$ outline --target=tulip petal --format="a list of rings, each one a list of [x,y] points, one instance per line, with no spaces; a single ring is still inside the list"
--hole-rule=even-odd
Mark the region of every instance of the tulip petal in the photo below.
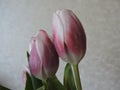
[[[54,14],[53,23],[53,38],[55,43],[54,43],[58,53],[60,57],[66,57],[66,60],[65,58],[61,58],[64,60],[71,63],[77,64],[85,54],[86,48],[86,38],[85,33],[83,27],[81,23],[75,14],[70,10],[69,10],[63,9],[65,10],[60,10],[56,12],[57,15],[55,16]],[[62,51],[63,49],[65,51]],[[61,34],[62,32],[62,36]],[[62,46],[62,50],[61,49]]]
[[[76,53],[75,54],[80,56],[81,59],[85,54],[86,50],[86,36],[84,30],[84,29],[81,23],[77,17],[72,11],[70,14],[72,20],[73,18],[72,25],[73,26],[75,26],[70,28],[74,28],[73,29],[75,33],[74,32],[72,36],[72,32],[70,37],[73,36],[71,42],[73,41],[73,42],[70,47],[74,47],[73,46],[76,48],[72,48],[72,52]],[[75,41],[77,42],[74,42]]]
[[[36,44],[36,40],[34,40],[32,44],[32,46],[30,54],[30,58],[29,63],[30,69],[33,74],[33,75],[37,75],[40,71],[41,66],[41,62],[37,52],[35,42]]]
[[[49,38],[46,38],[46,45],[44,45],[44,54],[46,54],[46,58],[44,55],[43,59],[44,57],[44,62],[43,63],[45,68],[44,68],[46,72],[47,75],[53,75],[57,72],[54,71],[57,71],[59,63],[59,61],[57,53],[53,44]]]
[[[53,44],[49,38],[47,34],[44,30],[40,30],[40,32],[37,37],[36,39],[36,43],[37,49],[40,59],[42,63],[42,75],[43,73],[42,77],[45,79],[50,76],[55,74],[58,68],[58,66],[59,62],[57,53]]]
[[[65,28],[64,32],[65,42],[67,49],[67,51],[71,59],[69,60],[73,60],[70,62],[74,63],[78,63],[83,55],[82,54],[83,52],[85,49],[86,48],[82,48],[87,44],[83,44],[87,41],[83,40],[86,39],[85,35],[84,30],[80,22],[76,16],[77,15],[73,14],[73,12],[69,10],[63,10],[61,15],[63,26],[64,24],[64,30]],[[84,49],[83,51],[82,49],[83,49]],[[77,60],[79,61],[76,61]]]
[[[59,55],[62,59],[66,60],[67,57],[65,48],[64,43],[64,34],[63,30],[64,32],[63,23],[62,23],[60,18],[59,15],[56,14],[59,14],[59,10],[57,13],[53,15],[53,30],[52,28],[53,32],[53,41],[57,51]]]

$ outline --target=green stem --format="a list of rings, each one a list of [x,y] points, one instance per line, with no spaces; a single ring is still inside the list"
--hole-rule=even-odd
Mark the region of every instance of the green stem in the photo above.
[[[80,78],[78,66],[78,63],[77,65],[71,64],[73,75],[76,87],[77,90],[82,90],[82,88]]]

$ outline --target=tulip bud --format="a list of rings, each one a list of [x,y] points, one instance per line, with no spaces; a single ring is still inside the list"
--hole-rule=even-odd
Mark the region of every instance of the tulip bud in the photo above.
[[[83,57],[84,57],[86,50],[86,37],[83,27],[81,23],[75,14],[70,10],[60,10],[55,13],[54,12],[53,19],[53,29],[52,27],[53,34],[53,41],[58,54],[64,61],[74,64],[78,64]]]
[[[29,64],[31,72],[34,76],[42,80],[46,80],[49,76],[50,77],[54,76],[58,68],[59,64],[59,59],[56,51],[54,46],[52,42],[49,38],[47,34],[44,30],[40,30],[38,34],[33,39],[30,46],[30,53]]]

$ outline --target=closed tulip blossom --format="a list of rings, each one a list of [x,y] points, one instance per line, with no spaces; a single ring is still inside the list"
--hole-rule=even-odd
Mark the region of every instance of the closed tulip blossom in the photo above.
[[[84,57],[86,50],[86,37],[83,27],[81,23],[77,17],[71,10],[66,10],[67,9],[63,10],[58,10],[55,14],[54,12],[53,19],[53,25],[52,29],[53,33],[53,41],[58,54],[63,60],[72,64],[78,64],[83,57]]]
[[[40,30],[38,34],[34,37],[30,45],[30,50],[29,65],[30,69],[32,74],[36,77],[42,80],[45,80],[50,77],[54,76],[58,68],[59,64],[59,59],[56,51],[54,46],[52,42],[49,38],[47,34],[44,30]]]

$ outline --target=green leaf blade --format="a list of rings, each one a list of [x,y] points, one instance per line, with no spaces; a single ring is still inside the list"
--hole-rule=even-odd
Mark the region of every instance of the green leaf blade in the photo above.
[[[55,75],[54,77],[47,79],[46,83],[47,81],[47,89],[45,90],[67,90],[65,88],[57,78]]]
[[[26,74],[26,79],[27,77],[25,88],[25,90],[34,90],[33,87],[31,78],[29,74],[27,72]]]
[[[33,87],[35,90],[43,86],[42,80],[36,78],[35,76],[31,75],[31,78]]]

